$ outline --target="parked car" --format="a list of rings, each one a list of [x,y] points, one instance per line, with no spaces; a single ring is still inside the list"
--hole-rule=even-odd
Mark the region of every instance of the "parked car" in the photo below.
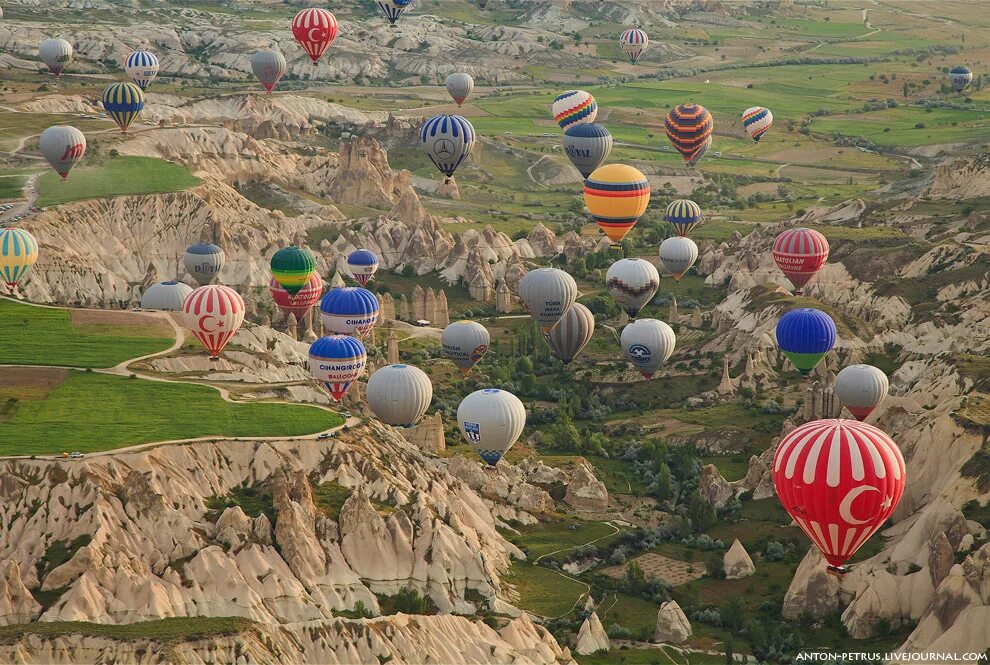
[[[69,454],[69,458],[72,459],[82,459],[84,456],[84,454],[80,452],[76,451]]]
[[[319,440],[324,440],[332,438],[334,438],[335,434],[334,432],[323,432],[317,436],[318,441]]]

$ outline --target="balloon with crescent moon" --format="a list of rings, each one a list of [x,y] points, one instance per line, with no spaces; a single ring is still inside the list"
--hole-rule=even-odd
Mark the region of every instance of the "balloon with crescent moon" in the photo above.
[[[183,304],[183,310],[186,325],[209,352],[212,360],[217,360],[224,347],[242,324],[245,314],[245,304],[241,296],[232,288],[222,285],[211,284],[194,289],[186,298]]]
[[[292,22],[292,31],[295,39],[307,53],[314,65],[335,40],[338,33],[338,24],[333,14],[324,8],[307,8],[297,13]]]

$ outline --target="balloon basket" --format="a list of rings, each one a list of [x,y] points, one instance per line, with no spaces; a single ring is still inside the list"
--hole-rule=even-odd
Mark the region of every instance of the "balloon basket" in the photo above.
[[[220,359],[220,357],[218,356],[210,356],[209,359],[210,362],[214,363],[218,363]]]

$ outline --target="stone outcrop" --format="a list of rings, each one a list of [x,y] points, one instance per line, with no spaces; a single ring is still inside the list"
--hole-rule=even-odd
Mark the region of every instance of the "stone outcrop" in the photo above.
[[[23,582],[17,562],[11,560],[7,562],[6,567],[0,580],[0,625],[6,625],[26,623],[33,621],[41,614],[42,607],[35,599]]]
[[[837,577],[826,571],[827,563],[817,547],[812,546],[798,567],[784,598],[782,613],[785,618],[796,620],[803,616],[807,616],[813,619],[822,619],[835,613],[841,607],[840,585]]]
[[[662,603],[658,611],[656,627],[653,642],[679,644],[690,638],[693,632],[690,622],[676,601],[672,600]]]
[[[701,496],[717,510],[723,508],[734,498],[735,494],[733,489],[729,483],[723,478],[716,467],[712,463],[702,467],[701,474],[699,481],[698,491]]]
[[[608,651],[610,648],[610,641],[596,612],[593,611],[589,617],[584,621],[580,627],[575,644],[575,652],[582,655],[586,655],[593,654],[600,651]]]
[[[604,483],[597,479],[589,465],[583,460],[576,464],[571,472],[564,500],[578,512],[591,513],[604,513],[608,507],[608,493]]]
[[[736,538],[723,557],[723,569],[725,573],[726,579],[738,579],[750,576],[755,573],[755,566],[750,556],[740,541]]]

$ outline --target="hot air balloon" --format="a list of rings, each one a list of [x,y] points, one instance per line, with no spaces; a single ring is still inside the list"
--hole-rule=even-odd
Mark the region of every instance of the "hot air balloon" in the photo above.
[[[364,373],[367,360],[366,348],[357,338],[345,335],[324,336],[312,343],[309,350],[309,366],[311,374],[319,381],[334,401],[339,402],[354,382]]]
[[[757,106],[749,108],[743,112],[741,119],[743,127],[749,137],[755,142],[759,142],[765,132],[769,130],[773,122],[773,116],[770,110],[764,107]]]
[[[556,97],[552,104],[552,112],[555,120],[563,130],[575,124],[593,123],[597,115],[598,106],[593,96],[588,92],[581,90],[570,90]]]
[[[699,250],[695,242],[688,237],[674,236],[665,239],[661,244],[659,250],[659,258],[663,269],[663,273],[672,275],[676,281],[680,281],[681,277],[690,269],[698,258]]]
[[[568,273],[556,268],[541,268],[530,271],[520,280],[518,288],[520,297],[530,315],[541,327],[544,333],[548,333],[573,304],[577,297],[577,284]]]
[[[601,125],[593,123],[573,124],[564,131],[563,144],[565,152],[572,163],[578,170],[584,178],[588,178],[607,158],[612,148],[613,138],[607,129]]]
[[[459,108],[471,93],[474,87],[474,80],[468,73],[458,72],[449,75],[446,79],[445,85],[448,92],[457,104]]]
[[[865,364],[857,364],[843,368],[836,377],[834,391],[839,401],[857,420],[861,421],[868,417],[879,404],[888,394],[889,382],[885,373],[877,367]]]
[[[368,380],[366,393],[368,404],[375,416],[382,422],[394,426],[411,427],[422,417],[430,405],[433,394],[433,386],[426,373],[414,366],[403,364],[392,364],[381,368],[374,372]]]
[[[295,15],[292,22],[292,30],[294,38],[306,52],[314,65],[334,41],[338,33],[338,24],[333,14],[324,8],[308,8],[302,10]]]
[[[810,373],[833,347],[837,337],[837,329],[833,320],[827,313],[811,308],[800,308],[789,311],[780,318],[776,327],[776,335],[779,348],[803,375]]]
[[[488,388],[473,392],[462,400],[457,411],[457,420],[463,436],[487,464],[494,467],[517,440],[525,427],[526,413],[522,403],[514,394],[498,389]]]
[[[420,136],[421,143],[426,153],[439,171],[445,175],[448,182],[462,161],[469,156],[476,142],[476,135],[473,125],[465,118],[459,115],[449,115],[445,114],[432,117],[425,122],[421,129]]]
[[[689,164],[693,165],[692,160],[703,150],[707,150],[714,127],[714,121],[710,112],[702,106],[694,103],[687,103],[676,106],[668,113],[665,120],[665,131],[668,138],[675,148]]]
[[[812,229],[802,228],[793,228],[784,231],[775,238],[772,249],[772,255],[778,267],[795,287],[795,294],[800,294],[804,286],[826,263],[829,253],[829,245],[827,239],[820,233]]]
[[[615,262],[609,269],[606,276],[606,287],[609,293],[615,301],[633,320],[643,307],[652,300],[659,286],[660,276],[655,266],[647,260],[638,258],[626,258]]]
[[[0,278],[12,289],[23,280],[31,267],[37,260],[39,253],[38,242],[29,231],[20,228],[0,227]]]
[[[208,285],[221,270],[224,264],[225,256],[223,250],[217,245],[210,243],[191,244],[186,250],[183,259],[183,263],[187,272],[199,285]]]
[[[584,199],[585,205],[598,225],[614,243],[619,243],[630,231],[647,208],[650,198],[650,187],[645,175],[634,167],[621,164],[610,164],[598,168],[586,179],[584,187]]]
[[[358,335],[363,337],[373,328],[378,318],[379,306],[375,295],[366,289],[358,287],[344,287],[330,289],[323,298],[320,305],[321,317],[325,330],[335,334]]]
[[[245,314],[245,305],[241,296],[232,288],[222,285],[212,285],[200,286],[191,292],[186,298],[183,305],[185,324],[210,353],[210,360],[217,360],[224,347],[242,324]]]
[[[490,335],[487,329],[481,324],[474,321],[465,320],[451,323],[444,330],[441,336],[441,340],[443,355],[451,360],[460,370],[463,376],[467,376],[471,369],[479,362],[489,349],[490,343]]]
[[[73,126],[57,125],[48,128],[43,131],[39,139],[39,147],[42,154],[62,179],[68,178],[70,170],[84,155],[87,144],[84,134]]]
[[[377,0],[377,5],[389,21],[391,26],[394,27],[397,20],[404,10],[411,4],[413,0]]]
[[[489,3],[490,0],[476,0],[476,1],[478,5],[481,9],[485,9]]]
[[[268,93],[272,91],[279,81],[287,73],[287,64],[284,56],[281,52],[272,50],[263,50],[252,54],[250,62],[253,73]]]
[[[126,133],[128,128],[140,113],[144,106],[144,94],[140,87],[132,83],[119,82],[108,85],[104,90],[102,99],[104,111],[118,126],[122,133]]]
[[[274,278],[291,296],[295,296],[309,281],[310,277],[316,270],[316,258],[309,249],[293,245],[279,249],[272,257],[270,264],[272,274]]]
[[[713,139],[710,135],[702,146],[691,158],[687,160],[687,165],[692,167],[696,166],[707,153],[711,147]]]
[[[73,48],[69,42],[60,38],[55,38],[42,41],[39,47],[39,55],[41,60],[55,77],[59,77],[66,67],[71,63],[73,56]]]
[[[702,218],[701,210],[699,205],[693,201],[684,199],[672,201],[666,208],[665,217],[666,221],[671,225],[675,234],[686,238],[690,233],[700,222]]]
[[[620,337],[620,343],[623,351],[636,368],[646,379],[651,379],[660,366],[669,359],[675,349],[676,339],[673,329],[666,323],[657,319],[643,318],[630,323],[623,328]]]
[[[183,305],[186,298],[193,291],[191,287],[181,282],[173,281],[165,281],[151,285],[142,295],[140,303],[141,308],[147,310],[172,311],[182,311]]]
[[[892,514],[902,495],[906,484],[905,464],[898,446],[881,430],[871,425],[851,420],[827,419],[808,422],[794,429],[781,440],[774,456],[772,474],[774,485],[781,504],[822,553],[829,564],[829,570],[840,575],[846,571],[842,566]]]
[[[276,306],[287,316],[291,313],[296,317],[297,321],[302,319],[313,306],[320,302],[323,291],[323,281],[318,272],[314,272],[309,278],[308,282],[294,295],[285,290],[274,277],[269,284],[269,289]]]
[[[126,58],[124,62],[124,67],[125,71],[132,81],[144,91],[152,80],[156,78],[159,72],[160,66],[159,61],[156,55],[150,51],[132,51]]]
[[[363,249],[358,249],[347,256],[347,266],[353,278],[363,287],[370,281],[375,273],[378,269],[379,263],[377,256],[371,251]]]
[[[973,78],[973,73],[968,67],[962,66],[956,66],[948,72],[948,77],[953,88],[957,93],[961,92],[969,86]]]
[[[567,365],[576,357],[591,340],[595,330],[595,318],[589,309],[576,301],[550,331],[546,339],[554,355]]]
[[[646,32],[641,29],[635,28],[624,30],[619,39],[621,49],[629,58],[631,63],[635,64],[641,54],[648,46],[649,40]]]

